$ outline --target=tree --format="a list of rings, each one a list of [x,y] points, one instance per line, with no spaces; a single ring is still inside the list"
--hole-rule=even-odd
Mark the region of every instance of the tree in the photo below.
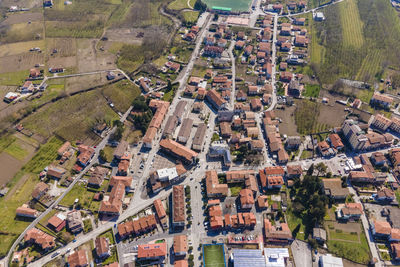
[[[107,161],[106,155],[103,149],[101,149],[99,153],[99,157],[101,160],[105,162],[106,161]]]
[[[307,171],[307,175],[313,175],[314,169],[314,164],[312,163]]]
[[[325,174],[326,170],[327,170],[327,166],[322,162],[321,162],[317,164],[316,167],[316,168],[318,172],[318,176],[322,175],[320,174]]]
[[[206,11],[207,7],[207,5],[200,0],[196,0],[194,7],[194,9],[200,11],[200,13],[204,13],[202,12]]]

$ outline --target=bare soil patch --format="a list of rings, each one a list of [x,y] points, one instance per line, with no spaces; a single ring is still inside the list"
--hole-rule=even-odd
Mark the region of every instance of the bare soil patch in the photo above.
[[[9,15],[9,17],[0,24],[3,25],[8,25],[20,23],[26,23],[36,21],[42,21],[43,19],[43,13],[39,12],[34,12],[32,13],[15,13],[11,15]]]
[[[99,70],[103,70],[115,68],[115,63],[116,57],[112,54],[105,52],[97,52],[95,47],[96,43],[96,39],[84,39],[78,40],[77,49],[77,62],[78,72],[87,72]]]
[[[337,103],[331,103],[327,105],[321,105],[320,108],[320,113],[318,118],[318,122],[322,124],[326,124],[332,127],[337,127],[341,126],[344,120],[347,113],[343,110],[347,107]]]
[[[21,53],[23,54],[2,57],[0,60],[0,73],[2,73],[15,72],[23,70],[28,70],[31,68],[36,64],[42,64],[44,63],[44,59],[43,54],[35,52],[28,52],[26,53]]]
[[[299,135],[297,131],[297,127],[295,123],[294,117],[294,113],[296,108],[295,106],[290,106],[292,107],[286,107],[285,110],[277,109],[274,111],[277,117],[278,117],[282,119],[282,123],[279,124],[279,127],[280,133],[285,134],[289,136],[295,136]]]
[[[23,162],[16,159],[5,152],[1,152],[3,153],[0,153],[0,173],[2,174],[0,177],[0,186],[7,184],[14,176],[23,165]],[[7,194],[9,196],[13,194]]]

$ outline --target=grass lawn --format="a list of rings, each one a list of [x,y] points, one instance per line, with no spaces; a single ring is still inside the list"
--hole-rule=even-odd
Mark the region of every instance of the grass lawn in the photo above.
[[[38,176],[39,172],[57,158],[57,150],[63,144],[60,140],[54,137],[45,144],[41,146],[37,154],[26,164],[23,167],[8,184],[10,191],[13,190],[12,195],[6,195],[6,197],[0,199],[0,212],[3,217],[0,221],[0,230],[2,233],[2,240],[0,243],[0,256],[5,255],[12,243],[25,228],[29,225],[30,221],[18,219],[15,218],[15,210],[23,204],[28,202],[31,198],[31,194],[35,186],[39,181]],[[22,179],[24,179],[24,183],[20,185],[17,189],[12,188]]]
[[[186,23],[195,23],[197,20],[199,16],[199,12],[197,11],[184,11],[182,14]]]
[[[13,86],[11,85],[17,86],[21,86],[24,82],[27,77],[28,77],[29,73],[29,71],[28,70],[24,70],[22,71],[6,73],[1,73],[0,76],[0,85],[4,85]]]
[[[110,85],[106,85],[102,90],[105,96],[111,100],[114,104],[117,110],[123,113],[130,107],[132,102],[136,97],[140,95],[140,90],[137,86],[132,84],[129,80],[124,80]]]
[[[386,252],[379,252],[381,257],[384,261],[390,261],[391,259],[390,254]]]
[[[20,146],[18,141],[15,141],[7,147],[4,151],[15,158],[19,160],[23,160],[28,154],[28,151],[27,151]]]
[[[203,255],[205,267],[223,267],[225,266],[224,257],[224,250],[223,245],[205,245],[203,246],[204,254],[205,255]]]
[[[85,209],[89,209],[93,211],[97,211],[99,207],[100,203],[101,202],[93,201],[93,197],[95,193],[86,189],[86,188],[83,184],[78,182],[65,197],[61,200],[60,205],[63,205],[68,207],[74,204],[75,200],[75,199],[79,199],[79,204]]]
[[[288,211],[285,212],[287,222],[290,229],[294,234],[297,233],[295,237],[296,238],[301,240],[305,240],[305,233],[304,235],[305,230],[305,226],[302,222],[302,219],[295,216],[292,212]]]
[[[189,4],[191,5],[189,7],[188,4],[188,0],[173,0],[168,6],[169,9],[177,10],[181,10],[187,8],[193,8],[195,1],[196,0],[190,0]]]
[[[231,195],[232,196],[238,196],[241,190],[243,189],[242,186],[233,186],[235,187],[230,187]]]
[[[302,94],[303,96],[308,97],[312,97],[317,98],[319,95],[320,90],[320,86],[319,85],[315,85],[307,84],[305,86],[305,90]]]
[[[335,254],[340,257],[342,257],[361,264],[367,264],[371,258],[369,248],[366,237],[363,231],[360,235],[360,242],[348,242],[344,241],[328,240],[327,244],[329,251]]]
[[[113,159],[114,148],[110,146],[105,146],[103,150],[104,150],[106,156],[107,162],[111,162]]]
[[[330,230],[329,233],[331,239],[338,240],[343,240],[359,242],[358,234],[356,233],[344,232],[337,229],[335,230]]]

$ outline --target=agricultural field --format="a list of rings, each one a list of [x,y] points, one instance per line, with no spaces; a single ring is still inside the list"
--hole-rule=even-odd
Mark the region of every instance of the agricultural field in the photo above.
[[[30,200],[32,191],[33,191],[34,187],[39,181],[38,174],[48,165],[56,159],[57,155],[57,151],[62,144],[62,141],[54,137],[53,136],[46,144],[42,145],[34,157],[27,162],[7,185],[11,189],[5,197],[0,199],[0,211],[3,215],[3,219],[0,222],[0,230],[2,233],[2,241],[0,244],[0,255],[5,255],[12,243],[17,237],[26,227],[30,221],[18,220],[15,219],[15,209]]]
[[[380,79],[388,67],[397,69],[400,65],[398,58],[400,57],[400,52],[397,46],[400,40],[400,20],[388,1],[380,0],[374,1],[370,0],[364,1],[351,0],[327,7],[324,11],[326,19],[323,23],[312,21],[309,26],[312,38],[311,45],[311,61],[313,64],[313,68],[320,81],[325,85],[334,83],[339,78],[345,78],[354,79],[371,83]]]
[[[51,136],[57,134],[67,140],[73,141],[78,140],[86,141],[91,144],[97,141],[99,137],[90,130],[95,124],[103,121],[110,124],[115,120],[118,119],[118,115],[109,107],[106,100],[99,91],[95,90],[68,97],[47,105],[31,115],[22,121],[25,128],[46,138]]]
[[[112,84],[104,86],[101,90],[103,95],[109,99],[114,103],[116,109],[123,113],[131,106],[132,102],[136,97],[140,95],[140,90],[137,86],[132,84],[129,80],[123,80],[122,81]]]

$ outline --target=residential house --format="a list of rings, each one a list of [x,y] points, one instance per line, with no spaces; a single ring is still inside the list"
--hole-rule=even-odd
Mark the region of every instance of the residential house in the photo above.
[[[173,241],[174,256],[179,257],[183,256],[183,257],[187,254],[188,250],[188,246],[187,237],[186,235],[175,235]]]
[[[268,219],[264,219],[264,229],[266,241],[268,243],[285,244],[289,244],[294,240],[291,232],[287,224],[285,223],[281,223],[280,226],[274,226]]]
[[[345,206],[336,212],[337,214],[338,219],[345,220],[349,220],[354,221],[359,220],[363,212],[362,204],[360,203],[346,203]]]
[[[340,178],[331,178],[327,179],[322,179],[322,181],[323,189],[326,195],[336,201],[344,201],[347,197],[349,194],[349,189],[347,188],[342,187],[342,182]]]
[[[42,182],[39,182],[35,187],[31,195],[34,200],[38,200],[44,195],[45,195],[47,191],[48,193],[49,187],[46,183]]]
[[[239,197],[242,210],[243,209],[251,209],[253,206],[255,202],[254,198],[253,193],[250,189],[242,189],[239,194]]]
[[[97,237],[95,240],[95,249],[97,257],[103,259],[109,257],[111,254],[109,240],[105,237]]]
[[[36,228],[32,228],[26,231],[24,238],[24,243],[28,244],[32,244],[39,247],[41,249],[45,251],[48,251],[54,248],[56,244],[55,242],[55,238],[52,236]]]
[[[337,150],[342,150],[340,149],[344,148],[344,146],[341,139],[338,134],[334,133],[328,136],[328,140],[333,148]]]
[[[379,93],[377,92],[375,92],[372,97],[370,101],[371,104],[375,105],[377,104],[382,106],[385,108],[390,108],[393,102],[393,98]]]
[[[74,234],[76,234],[82,231],[84,226],[83,223],[81,216],[81,214],[79,210],[74,210],[67,213],[67,226],[68,230]]]
[[[66,217],[64,214],[60,213],[58,213],[50,218],[47,222],[47,224],[53,231],[57,233],[61,231],[66,225]]]
[[[300,178],[302,174],[303,170],[301,166],[302,165],[288,165],[287,168],[287,172],[286,177],[289,179]]]
[[[224,108],[227,102],[226,100],[222,98],[222,97],[216,90],[212,89],[213,90],[209,90],[206,95],[207,100],[218,110]]]
[[[170,139],[164,139],[160,141],[160,147],[165,151],[180,159],[186,164],[193,164],[196,159],[198,155],[199,154],[186,147]]]
[[[301,143],[301,139],[300,136],[288,136],[286,140],[285,146],[287,150],[297,150],[299,147]]]
[[[21,205],[23,206],[17,208],[16,211],[16,216],[21,217],[31,218],[34,219],[38,217],[39,213],[37,210],[29,208],[30,207],[26,204]]]
[[[217,172],[213,170],[209,170],[211,171],[206,171],[206,184],[207,196],[210,197],[224,197],[228,196],[229,189],[227,184],[220,184],[218,178]]]
[[[165,242],[161,243],[146,244],[138,245],[138,249],[137,258],[139,261],[142,260],[155,260],[162,261],[166,258],[167,254],[167,247]]]
[[[327,235],[326,230],[325,230],[322,228],[313,228],[313,238],[318,242],[321,244],[323,244],[325,243],[327,239]]]
[[[96,166],[90,176],[88,180],[88,187],[90,187],[99,188],[102,184],[109,170],[106,168],[98,166]]]
[[[66,170],[60,167],[51,165],[47,167],[47,177],[57,179],[61,179],[66,172]]]
[[[391,228],[390,224],[386,221],[380,221],[376,220],[371,223],[371,229],[373,236],[377,239],[381,239],[386,240],[390,237],[391,231],[392,228]]]
[[[395,195],[394,191],[388,188],[384,188],[380,190],[379,189],[376,195],[375,200],[379,201],[380,202],[391,202],[395,200]]]
[[[173,186],[172,195],[172,225],[174,228],[177,227],[184,227],[185,223],[186,209],[185,204],[186,206],[184,188],[182,185],[175,185],[177,186]]]
[[[89,266],[89,262],[87,252],[85,249],[80,249],[76,251],[71,253],[68,257],[67,262],[69,267],[84,267]]]

